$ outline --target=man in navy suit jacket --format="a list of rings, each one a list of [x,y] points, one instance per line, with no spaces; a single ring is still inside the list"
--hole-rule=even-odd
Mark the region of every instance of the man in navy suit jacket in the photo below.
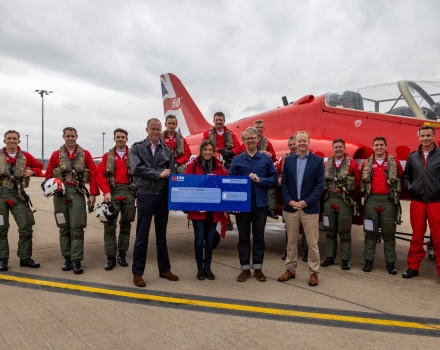
[[[310,287],[318,285],[318,273],[320,264],[320,260],[318,244],[319,236],[319,219],[320,205],[319,198],[323,192],[325,183],[323,158],[315,155],[309,151],[310,139],[309,132],[301,131],[296,133],[296,139],[297,153],[285,158],[282,174],[281,188],[284,201],[284,210],[287,233],[288,237],[287,254],[285,263],[287,270],[278,280],[283,282],[295,277],[297,266],[297,259],[298,255],[297,246],[300,222],[302,223],[309,248],[308,260],[310,277],[309,282]]]

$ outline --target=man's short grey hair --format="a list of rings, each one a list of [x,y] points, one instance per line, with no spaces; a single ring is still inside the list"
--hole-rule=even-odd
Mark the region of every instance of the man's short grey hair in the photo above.
[[[147,123],[147,129],[149,126],[150,122],[155,121],[159,122],[162,126],[162,122],[158,119],[156,118],[152,118],[148,120]]]
[[[245,140],[246,134],[251,133],[256,134],[254,135],[258,137],[258,132],[256,128],[252,127],[249,127],[245,129],[241,136],[243,143]]]

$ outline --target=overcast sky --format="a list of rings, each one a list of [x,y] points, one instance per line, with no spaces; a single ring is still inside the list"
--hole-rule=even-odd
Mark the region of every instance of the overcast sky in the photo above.
[[[105,132],[105,150],[113,145],[112,132],[117,126],[128,129],[130,143],[146,138],[145,126],[147,118],[164,116],[159,75],[170,72],[178,76],[209,122],[214,111],[224,110],[228,122],[282,105],[281,96],[286,95],[290,101],[307,94],[318,94],[347,87],[408,79],[440,79],[440,1],[368,0],[322,1],[207,1],[109,1],[0,1],[0,117],[1,135],[10,128],[21,132],[22,148],[26,149],[26,135],[29,135],[29,152],[41,159],[41,97],[35,93],[36,89],[54,90],[53,94],[45,97],[45,159],[62,144],[62,129],[66,126],[76,126],[79,136],[78,143],[97,157],[102,154],[102,133]]]

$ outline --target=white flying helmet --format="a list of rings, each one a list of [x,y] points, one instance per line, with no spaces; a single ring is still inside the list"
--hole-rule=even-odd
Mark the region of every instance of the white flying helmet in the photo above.
[[[49,197],[55,195],[55,194],[60,196],[64,195],[65,191],[65,187],[61,179],[57,178],[50,178],[44,182],[42,188],[43,186],[44,195],[45,197]]]
[[[95,210],[96,217],[102,222],[111,221],[117,218],[119,211],[115,209],[115,208],[112,203],[105,203],[105,202],[98,205],[97,206]]]

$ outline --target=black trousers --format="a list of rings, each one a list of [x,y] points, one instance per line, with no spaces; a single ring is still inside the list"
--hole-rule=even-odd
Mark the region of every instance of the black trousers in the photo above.
[[[242,270],[246,270],[251,269],[250,260],[250,236],[252,231],[253,241],[252,268],[255,269],[261,269],[263,263],[265,247],[264,234],[267,216],[268,206],[258,208],[255,202],[251,202],[251,212],[243,212],[236,214],[236,221],[239,233],[239,241],[237,247],[238,247],[239,259]]]
[[[150,228],[153,215],[154,219],[156,238],[157,264],[160,272],[166,272],[171,270],[167,246],[166,231],[168,220],[168,199],[167,192],[165,191],[159,195],[137,194],[137,219],[136,238],[134,246],[132,272],[135,274],[142,276],[144,272],[146,263]]]

